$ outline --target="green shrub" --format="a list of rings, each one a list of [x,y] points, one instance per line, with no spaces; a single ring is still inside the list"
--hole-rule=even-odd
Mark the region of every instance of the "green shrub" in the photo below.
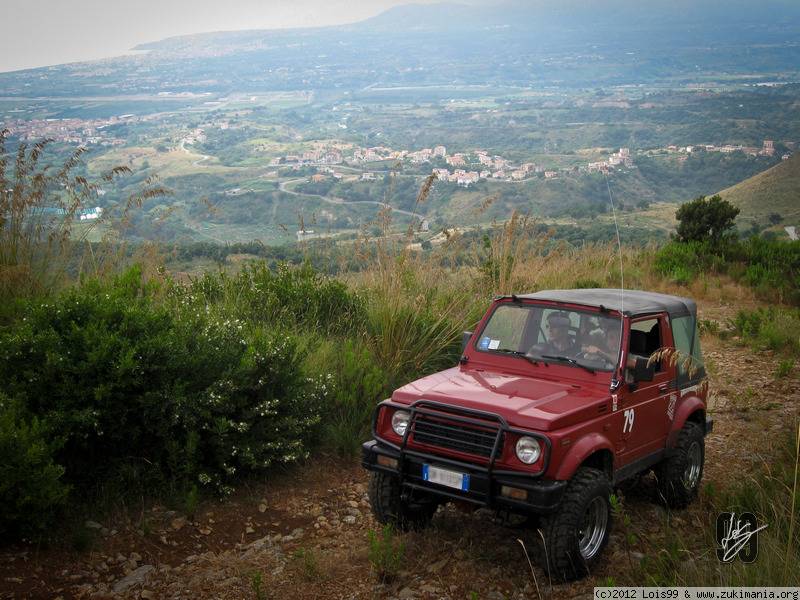
[[[794,309],[780,309],[773,307],[750,310],[740,310],[733,322],[734,329],[743,339],[758,349],[780,351],[795,355],[800,354],[800,310]]]
[[[699,242],[682,243],[672,242],[665,245],[657,252],[654,263],[655,270],[662,275],[681,285],[687,285],[705,265],[703,257],[706,252],[706,245]]]
[[[713,244],[709,241],[670,242],[662,247],[656,254],[654,265],[656,272],[679,284],[685,285],[703,273],[708,272],[724,273],[753,288],[760,297],[772,301],[800,304],[800,243],[752,237],[744,241],[729,239]]]
[[[20,398],[33,415],[46,421],[54,437],[62,442],[55,459],[66,469],[65,479],[85,487],[97,483],[115,482],[120,486],[179,484],[182,490],[195,481],[225,493],[234,477],[302,457],[319,419],[319,406],[326,393],[320,382],[307,378],[302,368],[304,357],[294,337],[261,329],[246,331],[243,323],[234,319],[221,320],[188,306],[167,307],[158,301],[159,288],[142,283],[140,272],[135,268],[109,283],[89,282],[72,289],[50,302],[29,304],[25,317],[0,334],[0,377],[10,393]]]
[[[678,221],[677,234],[680,240],[685,242],[702,241],[707,241],[713,244],[720,243],[733,227],[735,219],[741,210],[718,195],[708,198],[701,196],[690,202],[684,203],[676,212],[676,217]]]
[[[55,516],[66,500],[69,488],[62,482],[63,468],[53,462],[53,447],[48,440],[46,429],[38,419],[26,414],[19,403],[0,393],[0,484],[0,539],[13,539],[19,536],[33,536],[43,533],[52,523]]]
[[[270,269],[265,262],[247,265],[234,278],[223,274],[207,274],[191,282],[188,286],[176,285],[173,289],[173,295],[185,306],[191,306],[204,311],[210,306],[217,305],[227,317],[235,316],[250,323],[264,323],[276,326],[288,327],[300,325],[312,330],[330,334],[351,333],[363,327],[365,312],[363,299],[348,289],[344,283],[324,276],[317,272],[307,263],[297,268],[283,263],[275,269]]]

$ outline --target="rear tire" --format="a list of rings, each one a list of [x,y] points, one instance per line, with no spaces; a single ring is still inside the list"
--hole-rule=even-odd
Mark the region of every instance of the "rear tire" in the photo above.
[[[612,523],[612,516],[609,498],[612,492],[611,484],[606,474],[597,469],[581,467],[570,481],[565,491],[558,512],[542,518],[542,532],[545,544],[544,551],[536,554],[543,569],[554,579],[564,582],[578,579],[587,576],[607,545]]]
[[[704,436],[700,426],[693,422],[687,422],[680,432],[675,446],[672,450],[670,456],[659,464],[655,470],[658,482],[659,495],[669,508],[684,508],[697,497],[704,467]]]
[[[370,478],[368,492],[372,512],[377,521],[382,524],[389,524],[402,531],[422,529],[429,524],[438,507],[438,502],[432,499],[421,499],[413,502],[404,498],[399,480],[395,475],[379,471],[372,471]]]

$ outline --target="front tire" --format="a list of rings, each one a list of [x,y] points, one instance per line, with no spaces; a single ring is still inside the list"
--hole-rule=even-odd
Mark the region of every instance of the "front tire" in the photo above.
[[[584,467],[579,469],[570,481],[565,491],[559,511],[542,519],[542,532],[545,542],[545,553],[539,553],[542,568],[550,573],[551,577],[560,581],[570,581],[587,576],[608,543],[612,522],[612,516],[610,502],[611,484],[604,472],[592,468]]]
[[[395,475],[379,471],[371,472],[368,494],[372,512],[377,521],[382,524],[389,524],[403,531],[422,529],[429,524],[438,507],[438,503],[432,499],[422,499],[414,502],[404,497],[399,480]]]
[[[671,455],[655,469],[658,482],[659,494],[669,508],[684,508],[697,497],[704,467],[704,436],[699,424],[692,422],[687,422],[680,432],[675,446],[672,450]]]

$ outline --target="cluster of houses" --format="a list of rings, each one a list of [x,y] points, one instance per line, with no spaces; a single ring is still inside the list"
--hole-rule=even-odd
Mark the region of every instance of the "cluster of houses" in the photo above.
[[[629,168],[634,166],[632,157],[631,157],[629,148],[620,148],[618,152],[612,153],[607,160],[589,163],[587,167],[588,172],[609,172],[609,171],[622,166]]]
[[[677,153],[683,155],[684,158],[690,154],[700,151],[711,152],[719,152],[725,154],[730,154],[736,152],[741,152],[751,156],[762,156],[771,157],[775,155],[776,151],[773,140],[764,140],[761,147],[752,147],[740,145],[732,145],[730,144],[719,146],[712,144],[704,144],[681,146],[671,145],[666,147],[666,152],[672,154]],[[786,153],[781,156],[782,160],[787,160],[792,154]]]
[[[120,146],[125,144],[125,140],[110,135],[104,130],[110,126],[135,122],[139,120],[135,115],[127,114],[103,119],[92,119],[88,120],[76,118],[53,119],[15,120],[7,122],[6,126],[11,134],[23,140],[33,140],[50,139],[60,142],[84,146],[94,145],[101,146]]]

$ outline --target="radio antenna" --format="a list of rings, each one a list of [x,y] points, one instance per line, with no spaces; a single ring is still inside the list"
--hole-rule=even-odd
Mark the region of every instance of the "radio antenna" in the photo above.
[[[623,337],[624,301],[624,279],[623,256],[621,246],[621,240],[613,197],[611,190],[607,171],[603,170],[608,193],[614,223],[617,242],[620,267],[620,337],[620,350],[617,375],[620,373],[620,365],[622,354],[622,349],[621,345]],[[615,375],[612,379],[611,384],[611,388],[612,392],[619,388],[622,382]]]

